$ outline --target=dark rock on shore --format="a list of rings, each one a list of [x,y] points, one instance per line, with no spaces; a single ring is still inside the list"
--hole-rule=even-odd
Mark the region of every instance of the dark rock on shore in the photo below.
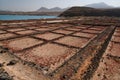
[[[11,60],[7,65],[7,66],[11,65],[15,65],[18,61],[15,60]]]

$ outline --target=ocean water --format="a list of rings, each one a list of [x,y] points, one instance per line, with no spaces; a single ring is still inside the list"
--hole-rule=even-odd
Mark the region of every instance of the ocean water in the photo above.
[[[34,19],[42,19],[53,18],[57,18],[57,16],[48,16],[44,15],[46,16],[42,15],[43,16],[35,15],[0,15],[0,20],[21,20]]]

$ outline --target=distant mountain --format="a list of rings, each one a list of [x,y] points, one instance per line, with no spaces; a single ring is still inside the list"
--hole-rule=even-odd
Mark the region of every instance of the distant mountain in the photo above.
[[[68,9],[69,8],[62,8],[64,9],[57,7],[51,8],[49,9],[45,7],[42,7],[36,11],[39,12],[62,12]]]
[[[48,8],[42,7],[41,8],[36,11],[42,12],[45,12],[49,10]]]
[[[9,15],[48,15],[57,16],[62,13],[62,10],[64,10],[57,7],[49,9],[44,7],[42,7],[41,7],[39,12],[39,10],[37,11],[31,11],[27,12],[21,11],[12,11],[4,10],[0,10],[0,15],[4,15],[2,14]]]
[[[101,3],[96,3],[85,5],[86,7],[99,8],[103,8],[107,9],[110,8],[114,8],[114,6],[111,6],[103,2],[99,2]]]
[[[64,10],[58,7],[55,7],[48,10],[53,11],[55,11],[60,12],[58,11],[62,11]]]

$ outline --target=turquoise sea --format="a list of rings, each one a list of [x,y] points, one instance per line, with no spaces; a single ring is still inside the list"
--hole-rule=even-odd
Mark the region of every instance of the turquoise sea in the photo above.
[[[53,18],[57,18],[57,16],[48,16],[44,15],[46,16],[42,15],[43,16],[35,15],[0,15],[0,20],[21,20],[34,19],[42,19]]]

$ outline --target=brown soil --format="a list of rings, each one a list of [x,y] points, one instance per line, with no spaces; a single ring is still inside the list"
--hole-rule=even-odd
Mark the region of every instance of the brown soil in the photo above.
[[[119,55],[120,49],[120,30],[119,25],[120,19],[116,18],[104,17],[75,17],[71,18],[49,19],[39,20],[7,21],[2,21],[0,25],[0,80],[120,80],[120,53]]]

